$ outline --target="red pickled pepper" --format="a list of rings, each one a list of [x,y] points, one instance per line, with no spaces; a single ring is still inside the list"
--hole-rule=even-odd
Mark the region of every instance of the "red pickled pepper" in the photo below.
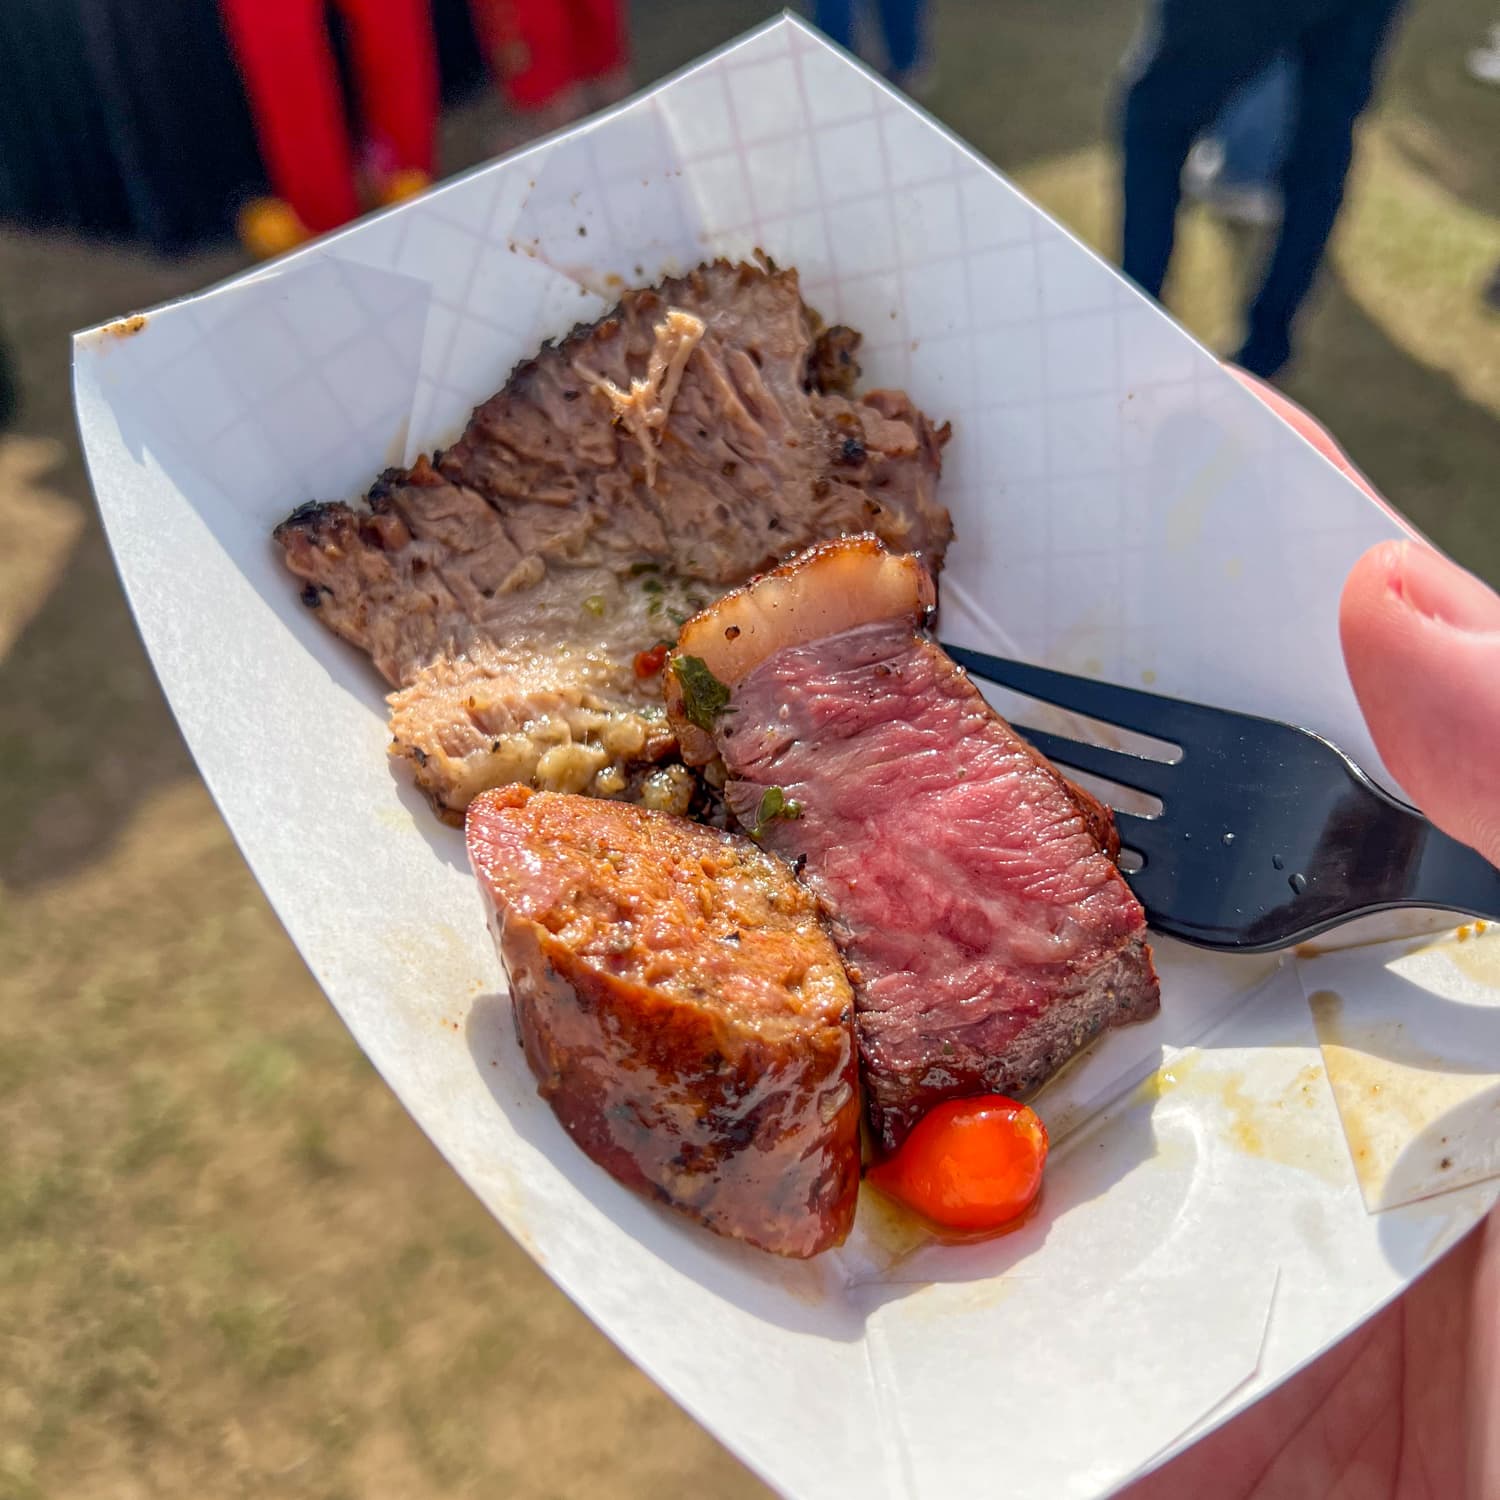
[[[1044,1124],[1029,1107],[1003,1095],[984,1095],[946,1101],[934,1107],[919,1121],[897,1152],[867,1171],[870,1183],[937,1225],[953,1230],[978,1231],[997,1229],[1019,1218],[1030,1208],[1039,1191],[1049,1142]]]

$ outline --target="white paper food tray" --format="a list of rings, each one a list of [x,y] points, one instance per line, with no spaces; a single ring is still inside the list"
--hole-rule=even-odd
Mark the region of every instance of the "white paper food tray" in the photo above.
[[[799,270],[809,304],[864,331],[865,383],[898,385],[954,430],[941,489],[958,531],[942,581],[945,638],[1314,726],[1379,772],[1341,667],[1335,625],[1339,584],[1354,558],[1399,528],[1162,314],[955,139],[797,21],[775,23],[616,112],[209,293],[77,338],[76,397],[84,447],[110,539],[146,644],[200,768],[257,877],[337,1010],[409,1110],[482,1200],[613,1340],[774,1486],[796,1496],[906,1497],[990,1493],[1053,1500],[1100,1495],[1306,1361],[1395,1293],[1479,1217],[1494,1197],[1500,1094],[1500,967],[1488,938],[1403,960],[1410,943],[1306,959],[1221,959],[1160,943],[1161,1017],[1110,1036],[1038,1101],[1057,1141],[1040,1215],[1016,1235],[965,1248],[915,1245],[867,1206],[847,1248],[803,1266],[739,1248],[631,1196],[576,1151],[537,1096],[512,1033],[501,974],[455,832],[388,771],[382,687],[371,667],[305,612],[267,534],[297,502],[359,495],[382,467],[444,442],[539,342],[601,312],[622,285],[761,248]],[[1359,1066],[1387,1054],[1410,1009],[1427,1007],[1444,1048],[1395,1057],[1382,1077],[1412,1073],[1426,1105],[1362,1123]],[[1357,1173],[1351,1139],[1377,1148]],[[1331,1085],[1317,1026],[1338,1060]]]

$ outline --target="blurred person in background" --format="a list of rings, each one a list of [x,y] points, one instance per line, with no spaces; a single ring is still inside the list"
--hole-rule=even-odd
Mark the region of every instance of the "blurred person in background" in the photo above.
[[[591,111],[622,100],[631,90],[628,28],[623,0],[470,0],[480,47],[515,119],[515,127],[498,143],[501,150],[510,149],[551,131],[562,128]]]
[[[1166,0],[1153,0],[1143,33],[1127,62],[1121,123],[1123,151],[1123,270],[1148,293],[1159,298],[1170,261],[1184,164],[1195,141],[1239,89],[1255,78],[1280,54],[1288,57],[1293,70],[1292,127],[1281,172],[1281,226],[1258,292],[1248,311],[1245,340],[1234,362],[1263,378],[1277,374],[1291,358],[1293,321],[1314,280],[1340,207],[1352,154],[1354,124],[1371,97],[1378,65],[1394,30],[1402,0]]]
[[[893,84],[912,97],[922,98],[930,88],[931,66],[928,44],[929,32],[927,0],[874,0],[873,7],[885,53],[885,74]],[[832,40],[850,52],[857,52],[856,25],[861,7],[857,0],[816,0],[815,23]]]
[[[221,15],[245,89],[274,198],[253,200],[240,214],[239,232],[248,249],[262,257],[278,254],[356,218],[365,208],[393,203],[425,188],[431,180],[439,99],[437,60],[428,0],[333,0],[346,34],[363,138],[359,151],[351,145],[341,81],[328,30],[324,0],[219,0]]]
[[[1183,178],[1183,190],[1225,219],[1252,227],[1269,227],[1281,217],[1280,174],[1290,133],[1295,78],[1289,58],[1279,54],[1260,74],[1231,98],[1208,133],[1199,139],[1188,156]]]

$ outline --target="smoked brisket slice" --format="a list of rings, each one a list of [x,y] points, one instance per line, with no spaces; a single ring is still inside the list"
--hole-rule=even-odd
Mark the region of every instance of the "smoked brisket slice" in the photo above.
[[[819,539],[865,530],[940,567],[951,524],[934,495],[947,428],[937,428],[898,391],[853,396],[855,333],[822,326],[801,300],[795,272],[719,261],[625,297],[614,311],[521,364],[449,449],[383,475],[362,505],[305,504],[274,531],[305,602],[329,628],[367,653],[391,687],[393,748],[443,814],[456,818],[481,788],[515,782],[686,806],[648,773],[673,752],[672,734],[660,715],[660,684],[637,655],[674,636],[678,621],[788,553]]]

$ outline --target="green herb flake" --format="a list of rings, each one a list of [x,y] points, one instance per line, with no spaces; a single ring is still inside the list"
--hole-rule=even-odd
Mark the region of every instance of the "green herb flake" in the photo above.
[[[660,580],[655,578],[646,578],[642,584],[642,588],[646,593],[654,595],[659,595],[664,591],[664,586]]]
[[[692,723],[706,732],[712,733],[717,720],[728,708],[731,694],[728,686],[714,676],[703,659],[688,654],[672,658],[672,670],[682,690],[684,715]]]
[[[597,617],[602,617],[605,612],[606,600],[602,594],[592,594],[584,599],[583,608],[589,613]]]
[[[651,562],[638,562],[631,565],[629,572],[630,577],[638,577],[644,574],[659,572],[659,564]]]
[[[771,786],[764,791],[757,808],[756,823],[751,836],[757,839],[761,837],[767,825],[776,819],[795,820],[803,814],[801,804],[794,799],[787,798],[781,787]]]

